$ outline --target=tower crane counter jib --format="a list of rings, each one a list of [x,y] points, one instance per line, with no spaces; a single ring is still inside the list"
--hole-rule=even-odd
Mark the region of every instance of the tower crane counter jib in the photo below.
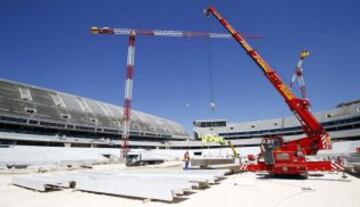
[[[307,100],[298,98],[291,91],[284,83],[279,76],[276,71],[272,69],[269,65],[247,42],[242,35],[233,28],[216,10],[216,9],[210,6],[206,9],[205,14],[208,15],[212,14],[226,29],[237,42],[262,70],[265,76],[280,94],[282,96],[289,107],[299,121],[307,137],[292,141],[284,142],[281,137],[264,138],[261,145],[261,154],[259,155],[264,161],[260,161],[255,165],[249,165],[250,170],[256,171],[259,170],[266,170],[272,174],[307,174],[308,171],[313,170],[332,170],[330,161],[318,162],[310,162],[305,160],[305,155],[315,155],[320,149],[331,149],[331,142],[328,134],[320,123],[315,118],[309,110],[309,104]]]

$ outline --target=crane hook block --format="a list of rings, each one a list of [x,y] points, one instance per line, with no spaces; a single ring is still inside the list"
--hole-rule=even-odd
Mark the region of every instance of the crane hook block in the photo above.
[[[203,10],[203,12],[205,16],[209,16],[209,14],[210,14],[208,9],[210,8],[207,8]]]
[[[211,110],[214,111],[216,106],[214,102],[211,102],[210,105]]]

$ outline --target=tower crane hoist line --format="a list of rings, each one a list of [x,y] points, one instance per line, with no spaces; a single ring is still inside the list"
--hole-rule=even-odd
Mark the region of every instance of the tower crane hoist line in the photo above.
[[[215,101],[214,81],[213,70],[213,63],[211,47],[211,39],[207,39],[207,43],[206,41],[207,47],[207,65],[208,71],[209,85],[210,105],[210,109],[214,116],[216,106]]]

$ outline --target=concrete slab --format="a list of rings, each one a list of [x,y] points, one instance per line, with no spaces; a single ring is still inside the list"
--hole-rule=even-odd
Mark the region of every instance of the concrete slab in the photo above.
[[[209,157],[195,157],[191,159],[190,164],[191,167],[206,167],[216,165],[233,164],[235,163],[235,160],[231,158],[227,158]]]
[[[100,179],[121,180],[135,180],[145,182],[164,182],[175,185],[182,186],[182,188],[187,189],[191,189],[192,186],[198,186],[198,184],[190,183],[188,179],[178,178],[174,177],[164,178],[160,176],[145,175],[131,174],[126,174],[108,173],[104,174],[102,173],[86,172],[82,172],[84,173],[79,173],[76,175],[81,175],[96,179]]]
[[[188,170],[173,172],[168,172],[164,171],[160,172],[149,172],[127,171],[103,171],[99,173],[110,174],[127,175],[143,177],[162,177],[178,179],[182,178],[189,181],[214,183],[218,180],[225,177],[225,174],[229,173],[231,171],[227,169],[222,169],[218,170]]]
[[[21,176],[15,176],[17,177],[13,177],[12,182],[13,185],[15,185],[31,189],[43,192],[47,191],[51,189],[57,189],[59,186],[57,182],[49,179],[37,177]]]
[[[85,177],[76,181],[76,189],[83,191],[100,193],[105,194],[115,195],[139,198],[152,199],[167,201],[172,201],[176,194],[177,193],[184,193],[178,189],[175,190],[177,187],[163,183],[145,183],[129,181],[111,180],[105,180],[86,178]]]
[[[226,170],[191,171],[165,172],[151,172],[121,171],[109,170],[107,171],[95,171],[73,172],[48,176],[44,175],[25,176],[21,177],[19,176],[13,178],[13,184],[40,191],[46,191],[52,188],[69,188],[74,183],[75,190],[98,193],[131,197],[168,201],[172,201],[175,197],[183,195],[185,191],[190,191],[194,187],[199,187],[213,183],[220,177],[224,176]]]

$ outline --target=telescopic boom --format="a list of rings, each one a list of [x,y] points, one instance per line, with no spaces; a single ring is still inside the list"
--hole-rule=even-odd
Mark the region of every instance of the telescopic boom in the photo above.
[[[276,71],[271,68],[268,64],[247,42],[242,35],[233,28],[216,10],[216,9],[210,6],[206,10],[206,15],[212,14],[226,29],[237,42],[254,61],[261,69],[266,77],[284,99],[287,104],[291,110],[295,115],[301,124],[305,133],[306,133],[307,137],[298,140],[287,142],[287,149],[296,150],[296,148],[301,147],[307,155],[312,155],[316,154],[318,150],[323,149],[331,149],[331,143],[330,138],[328,134],[322,126],[315,118],[312,114],[309,109],[309,104],[307,100],[303,99],[297,98],[292,92],[284,83],[279,76]]]

